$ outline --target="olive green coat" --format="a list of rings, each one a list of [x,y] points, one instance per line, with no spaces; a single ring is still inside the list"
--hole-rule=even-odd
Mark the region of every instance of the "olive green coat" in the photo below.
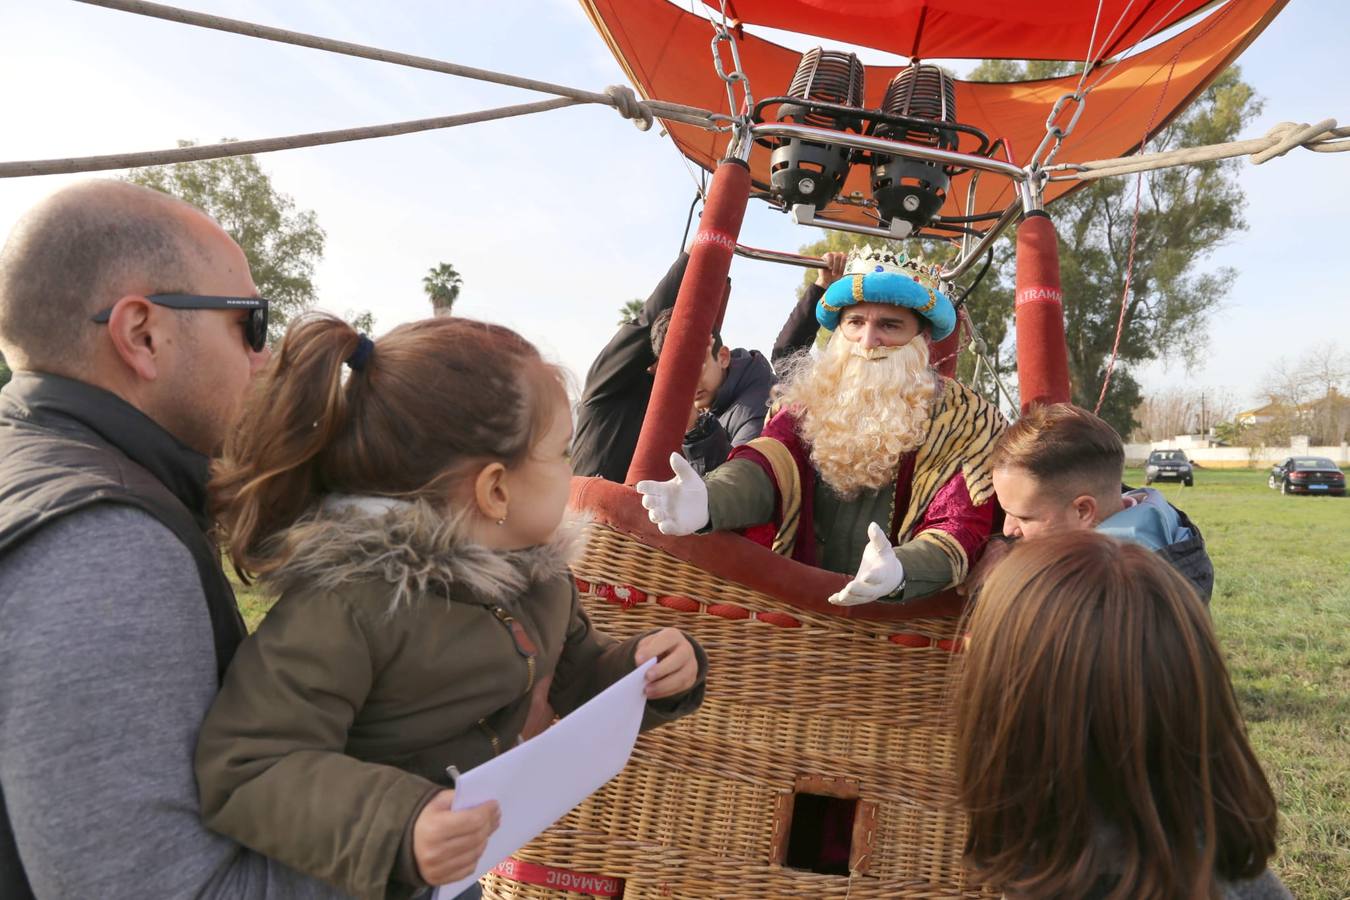
[[[468,541],[462,527],[422,505],[400,504],[372,511],[359,501],[340,507],[330,503],[283,534],[287,564],[267,581],[281,596],[256,633],[241,645],[200,734],[196,763],[205,821],[210,828],[363,899],[406,895],[422,885],[411,854],[411,825],[431,796],[448,785],[447,766],[465,771],[514,746],[536,695],[562,716],[632,670],[637,637],[621,642],[595,631],[580,605],[562,545],[498,553]],[[703,651],[698,686],[683,696],[649,704],[644,728],[690,713],[702,700]]]

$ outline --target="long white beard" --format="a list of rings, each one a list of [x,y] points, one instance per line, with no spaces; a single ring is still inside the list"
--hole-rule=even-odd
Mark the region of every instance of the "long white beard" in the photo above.
[[[836,331],[821,354],[804,353],[791,361],[774,394],[782,405],[796,408],[800,434],[809,444],[811,461],[825,482],[844,498],[889,484],[894,478],[901,455],[918,447],[927,435],[931,403],[937,388],[936,376],[929,368],[929,345],[922,334],[903,346],[865,349]]]

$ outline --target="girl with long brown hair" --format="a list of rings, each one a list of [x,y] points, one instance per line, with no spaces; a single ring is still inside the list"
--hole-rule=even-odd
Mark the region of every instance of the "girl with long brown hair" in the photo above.
[[[977,880],[1003,888],[1007,898],[1108,898],[1112,900],[1179,900],[1193,898],[1286,898],[1290,895],[1266,866],[1275,849],[1277,815],[1274,797],[1250,745],[1208,613],[1188,581],[1148,549],[1087,531],[1022,542],[986,581],[969,623],[969,639],[958,696],[958,777],[961,802],[968,813],[967,864]]]
[[[360,898],[402,896],[470,874],[495,823],[491,807],[451,812],[451,777],[511,748],[521,734],[565,714],[649,658],[659,660],[648,673],[646,728],[690,712],[701,702],[704,656],[683,633],[669,628],[621,642],[592,630],[569,573],[569,529],[561,524],[570,485],[571,416],[562,374],[520,336],[501,326],[455,317],[408,323],[374,342],[332,317],[310,317],[293,326],[258,381],[211,484],[214,513],[236,569],[280,595],[257,632],[239,648],[200,735],[196,767],[207,826]]]

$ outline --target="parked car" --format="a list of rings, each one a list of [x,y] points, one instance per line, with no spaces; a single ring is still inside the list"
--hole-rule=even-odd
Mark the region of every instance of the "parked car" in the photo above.
[[[1285,494],[1328,494],[1344,497],[1346,491],[1346,477],[1332,460],[1324,457],[1296,457],[1289,457],[1272,467],[1268,483],[1269,487],[1280,490]]]
[[[1145,470],[1145,485],[1151,484],[1155,481],[1169,480],[1180,481],[1186,486],[1193,486],[1193,467],[1182,450],[1154,450],[1147,459]]]

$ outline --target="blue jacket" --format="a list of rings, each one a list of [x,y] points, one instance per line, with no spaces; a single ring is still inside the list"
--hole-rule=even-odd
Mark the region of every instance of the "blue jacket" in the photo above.
[[[1161,554],[1182,574],[1190,580],[1204,602],[1208,604],[1213,591],[1214,571],[1199,530],[1182,511],[1171,505],[1158,490],[1150,488],[1126,490],[1125,495],[1137,502],[1098,524],[1097,530],[1121,540],[1134,542]]]
[[[1116,538],[1140,544],[1156,551],[1176,542],[1187,539],[1192,535],[1191,529],[1180,524],[1178,511],[1170,505],[1158,490],[1149,488],[1128,491],[1124,496],[1135,501],[1134,505],[1127,507],[1099,524],[1097,529]]]

